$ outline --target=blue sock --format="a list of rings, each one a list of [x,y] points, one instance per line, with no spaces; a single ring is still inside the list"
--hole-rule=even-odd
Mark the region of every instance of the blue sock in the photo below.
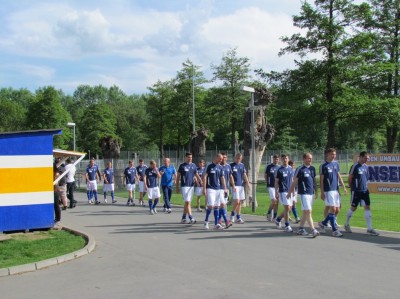
[[[326,217],[322,222],[323,225],[326,226],[329,220],[330,216],[329,212]]]
[[[107,193],[105,191],[104,194],[104,199],[106,200]]]
[[[241,215],[239,214],[237,214],[237,219],[240,219],[241,217]]]
[[[227,219],[226,209],[224,208],[220,208],[219,211],[219,218],[223,217],[225,223],[227,223],[228,220]]]
[[[274,211],[274,215],[273,213],[274,217],[272,217],[276,219],[277,215],[277,212]]]
[[[231,213],[231,217],[234,217],[235,216],[235,212],[233,210]]]
[[[329,218],[329,221],[331,225],[332,229],[332,231],[336,231],[337,229],[335,223],[335,215],[333,214],[328,214]]]
[[[280,222],[282,218],[281,217],[277,217],[276,220],[278,222]]]
[[[267,214],[270,215],[273,209],[271,207],[269,210],[268,208]]]
[[[183,213],[182,218],[182,219],[186,219],[186,213]]]
[[[92,196],[90,189],[89,191],[88,189],[87,194],[88,201],[91,200]]]
[[[289,226],[289,222],[285,222],[285,227],[288,227]]]
[[[192,220],[193,218],[191,214],[188,215],[189,220]]]
[[[114,201],[114,192],[112,190],[111,195],[112,201]]]
[[[206,210],[206,214],[205,221],[208,222],[209,221],[209,217],[211,213],[212,209],[207,208]]]
[[[297,219],[298,217],[296,205],[293,205],[292,207],[292,211],[295,218]]]
[[[214,215],[215,221],[215,225],[217,225],[219,220],[219,210],[218,208],[214,208]]]
[[[93,196],[94,196],[96,203],[98,200],[97,195],[97,191],[95,190],[93,192]]]
[[[151,212],[152,209],[152,205],[153,203],[151,199],[149,199],[148,202],[149,208]]]
[[[155,199],[153,204],[152,209],[156,209],[155,208],[158,202],[158,199]]]

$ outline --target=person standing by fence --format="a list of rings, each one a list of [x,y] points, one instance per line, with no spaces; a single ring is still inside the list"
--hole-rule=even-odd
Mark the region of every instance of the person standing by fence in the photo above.
[[[176,171],[174,166],[170,165],[170,160],[167,156],[163,160],[164,165],[162,165],[159,169],[159,171],[161,175],[161,185],[164,201],[164,211],[168,213],[171,213],[171,207],[170,202],[172,194],[173,184],[176,178]]]

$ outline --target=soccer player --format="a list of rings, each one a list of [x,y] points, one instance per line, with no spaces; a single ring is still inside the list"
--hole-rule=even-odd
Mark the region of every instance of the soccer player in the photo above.
[[[116,203],[116,201],[114,197],[114,172],[112,167],[112,163],[110,160],[108,163],[107,161],[107,166],[103,173],[104,185],[103,184],[104,203],[107,203],[107,192],[110,191],[112,200],[112,203]]]
[[[202,212],[203,211],[201,208],[201,198],[203,194],[203,189],[202,180],[198,181],[199,180],[196,180],[195,185],[195,194],[197,197],[197,210],[198,212]],[[197,171],[200,177],[201,178],[202,178],[205,170],[205,162],[204,160],[200,160],[198,163]],[[206,207],[206,202],[205,205]]]
[[[245,199],[245,189],[244,191],[245,185],[249,188],[249,181],[247,176],[247,172],[244,165],[241,161],[242,161],[242,153],[236,153],[234,162],[230,164],[232,171],[233,184],[232,182],[233,189],[233,193],[231,217],[231,223],[235,222],[235,223],[242,224],[245,222],[241,217],[241,204]],[[235,212],[236,214],[236,222],[235,220]]]
[[[133,199],[136,186],[135,184],[137,179],[138,181],[139,179],[136,169],[134,166],[134,162],[135,161],[131,160],[128,163],[128,167],[125,168],[124,173],[125,182],[128,193],[128,196],[127,205],[131,204],[135,207],[135,203]]]
[[[137,175],[139,176],[139,205],[144,206],[145,206],[144,201],[144,197],[146,193],[145,189],[144,180],[144,174],[147,167],[144,163],[144,161],[143,159],[139,159],[139,164],[136,168]]]
[[[292,194],[294,194],[296,186],[298,187],[298,193],[300,197],[302,208],[302,215],[297,234],[300,235],[308,235],[308,233],[304,227],[305,222],[307,222],[312,232],[312,236],[315,237],[319,235],[319,232],[315,228],[313,222],[312,216],[312,212],[313,196],[317,197],[318,196],[316,180],[316,172],[315,168],[311,165],[312,161],[312,153],[305,153],[303,156],[303,165],[297,168],[295,172],[293,181],[290,188],[287,198],[289,199]]]
[[[98,167],[95,163],[95,159],[91,159],[89,164],[86,169],[86,174],[85,174],[88,190],[89,188],[89,194],[91,194],[89,201],[89,204],[93,204],[92,197],[93,196],[95,200],[95,204],[100,204],[100,201],[98,201],[97,192],[97,182],[99,179],[99,174],[98,176],[99,171]]]
[[[227,192],[227,190],[224,175],[222,168],[220,164],[223,158],[221,154],[217,154],[214,159],[212,163],[207,166],[203,178],[203,193],[207,199],[207,207],[204,228],[209,230],[209,224],[208,220],[212,210],[214,213],[215,223],[214,230],[220,230],[224,228],[218,223],[219,217],[219,211],[221,196],[221,189]]]
[[[366,163],[369,159],[369,155],[366,151],[362,151],[359,155],[358,161],[352,165],[348,178],[348,182],[351,187],[351,206],[347,213],[346,221],[344,227],[346,232],[351,233],[352,231],[350,225],[350,219],[356,210],[358,205],[364,206],[364,216],[366,221],[367,227],[367,233],[374,236],[378,236],[379,234],[376,230],[372,228],[371,214],[370,207],[370,199],[368,187],[368,167]]]
[[[337,213],[340,208],[339,181],[344,187],[344,192],[347,193],[345,186],[339,172],[339,165],[334,159],[336,155],[336,150],[333,148],[329,148],[325,150],[325,163],[321,164],[320,169],[320,177],[321,199],[325,201],[325,205],[328,209],[328,213],[324,220],[318,223],[321,231],[325,232],[325,227],[329,222],[332,229],[332,235],[336,237],[340,237],[344,235],[339,231],[336,222],[336,217]]]
[[[159,201],[160,195],[160,191],[158,185],[158,180],[161,176],[161,175],[156,166],[156,162],[154,160],[150,160],[149,168],[146,168],[143,178],[144,186],[144,191],[147,192],[148,200],[149,207],[151,216],[152,215],[157,214],[156,206]]]
[[[272,221],[272,219],[276,220],[278,209],[278,202],[275,197],[275,173],[280,166],[279,163],[279,159],[280,161],[279,155],[275,154],[273,157],[273,163],[267,165],[264,176],[267,186],[267,190],[269,194],[270,198],[270,204],[266,215],[267,219],[267,221]],[[274,212],[273,217],[271,216],[272,212],[273,210]]]
[[[294,232],[290,225],[289,220],[289,216],[290,208],[292,205],[292,196],[287,197],[293,178],[293,169],[288,165],[289,159],[289,155],[281,154],[282,166],[276,171],[275,180],[275,195],[276,199],[280,201],[284,209],[280,216],[276,218],[275,223],[278,229],[281,227],[281,219],[283,218],[285,222],[285,226],[284,231],[287,232]]]
[[[171,209],[170,200],[171,200],[173,184],[176,178],[176,171],[174,166],[170,165],[170,159],[166,157],[163,160],[164,165],[159,168],[159,171],[161,175],[161,185],[164,201],[164,211],[168,213],[171,213]]]
[[[297,188],[295,188],[295,190],[294,194],[292,198],[292,207],[291,205],[290,209],[293,213],[294,219],[295,217],[295,222],[296,224],[300,222],[300,218],[298,217],[297,208]],[[293,171],[295,171],[295,165],[294,161],[290,160],[289,161],[288,163],[291,168],[292,166]]]
[[[231,166],[227,162],[227,154],[225,153],[221,153],[222,157],[222,160],[220,164],[222,168],[226,185],[226,191],[222,190],[223,189],[220,190],[221,194],[220,199],[219,218],[219,222],[221,225],[221,218],[223,218],[225,223],[225,228],[229,228],[232,224],[229,220],[227,216],[227,213],[226,208],[229,198],[229,183],[232,188],[235,186],[233,180],[232,174],[232,170]]]
[[[181,219],[181,223],[183,224],[187,223],[186,219],[186,215],[188,215],[190,225],[196,223],[196,220],[193,218],[191,208],[191,202],[193,198],[194,192],[194,186],[195,180],[201,180],[201,179],[197,172],[197,167],[192,161],[192,154],[188,152],[185,155],[185,162],[179,166],[176,178],[176,191],[178,194],[180,186],[184,202],[184,207],[183,214]]]

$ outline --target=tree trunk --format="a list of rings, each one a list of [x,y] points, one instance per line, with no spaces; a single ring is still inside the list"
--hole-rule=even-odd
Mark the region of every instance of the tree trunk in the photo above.
[[[190,145],[190,152],[192,153],[193,157],[193,163],[197,164],[200,160],[205,159],[206,153],[206,146],[205,142],[208,137],[208,132],[205,128],[201,128],[192,134]]]
[[[243,147],[244,151],[243,158],[243,162],[246,168],[250,183],[250,188],[247,190],[246,199],[244,206],[249,206],[254,201],[255,208],[257,205],[257,199],[252,197],[252,188],[257,188],[257,184],[259,171],[264,151],[267,145],[272,138],[274,134],[274,129],[271,125],[267,124],[266,117],[264,111],[266,106],[260,105],[255,107],[254,117],[255,119],[255,151],[254,149],[255,157],[255,168],[254,166],[255,173],[255,177],[253,177],[253,170],[251,166],[252,156],[251,127],[251,112],[250,108],[247,108],[244,115],[244,136]]]

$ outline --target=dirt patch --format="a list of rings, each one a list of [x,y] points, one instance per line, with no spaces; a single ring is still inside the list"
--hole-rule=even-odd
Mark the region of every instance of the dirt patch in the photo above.
[[[29,232],[27,233],[19,233],[11,234],[10,237],[16,240],[38,240],[52,238],[54,237],[50,236],[47,232]]]

